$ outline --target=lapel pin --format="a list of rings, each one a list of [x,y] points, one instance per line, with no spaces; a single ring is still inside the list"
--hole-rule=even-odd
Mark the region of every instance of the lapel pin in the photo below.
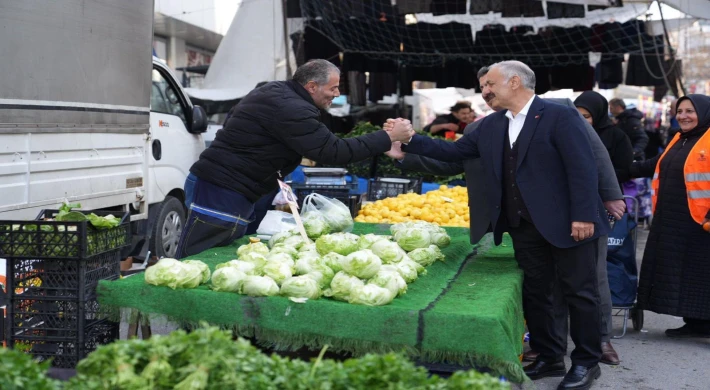
[[[540,118],[540,115],[537,115],[533,118],[538,119]]]

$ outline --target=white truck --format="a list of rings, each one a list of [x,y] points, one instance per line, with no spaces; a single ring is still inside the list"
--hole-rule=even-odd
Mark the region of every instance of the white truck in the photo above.
[[[141,260],[150,249],[152,255],[174,257],[185,219],[183,186],[190,167],[205,147],[202,134],[207,128],[206,114],[200,106],[194,106],[169,68],[152,55],[153,0],[108,1],[92,0],[67,0],[51,1],[29,0],[0,0],[0,148],[0,220],[34,219],[42,209],[55,209],[64,201],[81,203],[83,209],[102,209],[130,212],[134,237],[132,254]]]

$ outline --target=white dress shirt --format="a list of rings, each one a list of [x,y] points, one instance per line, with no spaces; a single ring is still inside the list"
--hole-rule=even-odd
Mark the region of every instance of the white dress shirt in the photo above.
[[[513,116],[512,112],[508,110],[505,115],[509,120],[508,134],[511,148],[512,148],[522,130],[525,121],[529,110],[532,103],[536,96],[537,95],[533,95],[532,97],[521,110],[517,115]]]

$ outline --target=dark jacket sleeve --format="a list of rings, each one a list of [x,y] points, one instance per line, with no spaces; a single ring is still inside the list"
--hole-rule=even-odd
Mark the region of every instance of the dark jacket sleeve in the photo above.
[[[449,116],[443,115],[435,118],[430,124],[426,125],[423,129],[424,132],[430,132],[433,125],[446,124],[451,122],[448,117]]]
[[[346,164],[363,160],[376,155],[382,154],[391,148],[391,141],[387,133],[383,130],[350,139],[342,139],[333,134],[318,118],[318,113],[314,109],[312,113],[307,110],[301,110],[300,115],[287,117],[274,124],[279,129],[274,129],[273,133],[298,153],[307,158],[320,163],[331,164]]]
[[[571,202],[570,215],[572,221],[581,222],[592,222],[597,220],[599,194],[598,193],[598,174],[592,149],[582,120],[579,116],[577,111],[566,107],[563,112],[559,113],[554,133],[554,140],[556,148],[562,159],[567,177]]]
[[[614,144],[613,155],[610,156],[613,164],[617,179],[619,182],[623,182],[627,181],[631,178],[630,173],[630,168],[634,158],[634,153],[632,145],[629,139],[624,132],[617,128],[613,128],[614,134],[613,140]]]
[[[625,126],[625,130],[631,141],[635,157],[641,157],[645,155],[645,149],[649,141],[648,136],[644,130],[644,129],[639,118],[632,116],[627,119]]]
[[[657,164],[660,159],[661,155],[659,155],[649,160],[633,162],[629,171],[629,173],[632,178],[653,177],[655,170]]]
[[[414,154],[409,154],[400,162],[394,163],[401,168],[406,170],[442,176],[451,176],[461,174],[464,172],[463,162],[444,162]]]
[[[447,162],[462,162],[468,159],[479,158],[478,141],[481,126],[480,125],[477,129],[466,134],[455,142],[451,142],[432,138],[420,135],[415,135],[407,145],[403,145],[402,149],[406,153],[416,154]]]

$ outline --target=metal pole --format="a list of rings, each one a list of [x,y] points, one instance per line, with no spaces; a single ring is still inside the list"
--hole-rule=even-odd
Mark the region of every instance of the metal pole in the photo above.
[[[287,0],[281,0],[282,10],[283,35],[284,48],[286,65],[286,80],[290,80],[293,73],[291,68],[289,50],[289,38],[288,34],[287,11]]]

